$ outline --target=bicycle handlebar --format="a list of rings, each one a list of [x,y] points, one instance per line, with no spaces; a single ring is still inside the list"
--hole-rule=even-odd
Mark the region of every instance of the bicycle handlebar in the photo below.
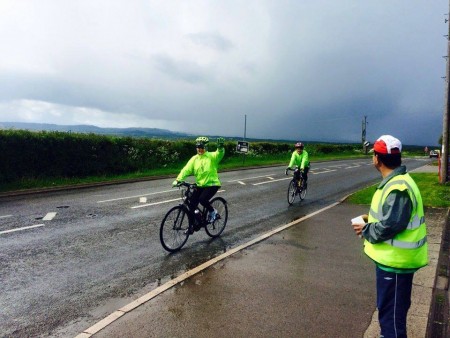
[[[288,171],[294,171],[298,170],[302,171],[302,169],[301,169],[297,166],[294,167],[296,168],[289,168],[291,167],[286,168],[285,172],[286,176],[288,175]]]
[[[188,188],[192,187],[196,187],[198,185],[195,183],[190,183],[182,181],[178,183],[175,187],[179,187],[183,186]]]

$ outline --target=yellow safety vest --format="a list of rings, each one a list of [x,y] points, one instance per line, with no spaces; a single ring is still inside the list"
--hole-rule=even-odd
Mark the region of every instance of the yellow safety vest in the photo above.
[[[372,199],[368,220],[368,223],[377,222],[381,219],[382,213],[382,206],[390,192],[394,190],[407,191],[412,201],[412,211],[410,220],[406,229],[391,239],[378,243],[373,244],[366,240],[364,243],[364,252],[372,259],[376,262],[389,267],[404,269],[411,269],[423,267],[428,264],[428,250],[426,228],[422,198],[419,189],[408,173],[395,176],[384,185],[381,189],[377,189]]]

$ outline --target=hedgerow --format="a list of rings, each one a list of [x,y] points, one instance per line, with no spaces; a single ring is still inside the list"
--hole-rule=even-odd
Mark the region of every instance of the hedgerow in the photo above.
[[[144,138],[121,137],[106,135],[60,132],[52,131],[0,130],[0,183],[8,183],[24,179],[51,178],[80,178],[92,176],[106,176],[148,171],[161,168],[181,168],[191,156],[195,155],[195,140],[168,140]],[[250,151],[245,155],[249,158],[279,155],[286,159],[287,164],[293,149],[293,144],[286,142],[251,142]],[[355,145],[312,144],[307,146],[308,151],[311,156],[336,152],[351,152],[360,146]],[[242,156],[236,149],[236,141],[225,141],[226,155],[223,160],[224,164],[234,158]],[[211,141],[210,152],[215,150],[215,143]]]

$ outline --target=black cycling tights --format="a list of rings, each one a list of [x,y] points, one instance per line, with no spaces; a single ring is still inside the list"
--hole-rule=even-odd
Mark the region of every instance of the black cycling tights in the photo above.
[[[212,211],[213,209],[209,202],[210,200],[216,193],[219,190],[220,186],[213,186],[209,187],[197,187],[197,189],[194,193],[191,199],[191,203],[190,207],[192,211],[196,209],[199,203],[203,206],[209,211]]]

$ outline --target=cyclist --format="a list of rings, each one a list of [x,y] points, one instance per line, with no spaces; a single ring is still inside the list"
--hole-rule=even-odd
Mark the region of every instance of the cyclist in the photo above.
[[[304,144],[301,142],[297,142],[295,145],[295,149],[292,154],[290,162],[285,172],[287,176],[288,169],[292,169],[296,166],[300,169],[294,172],[295,179],[300,180],[300,173],[302,176],[304,184],[303,188],[307,188],[307,174],[309,170],[310,166],[309,157],[308,152],[304,148]]]
[[[207,147],[210,140],[206,137],[198,137],[196,140],[196,146],[197,154],[190,159],[181,171],[172,185],[175,186],[180,182],[184,181],[186,177],[194,175],[196,179],[197,188],[191,199],[191,203],[188,207],[192,210],[199,216],[201,212],[197,209],[199,203],[204,206],[208,212],[208,221],[214,222],[217,212],[211,205],[209,202],[219,189],[221,185],[218,175],[218,165],[225,153],[224,144],[224,138],[217,138],[217,150],[214,152],[208,152]],[[196,229],[194,226],[194,230],[199,230],[199,225]]]

